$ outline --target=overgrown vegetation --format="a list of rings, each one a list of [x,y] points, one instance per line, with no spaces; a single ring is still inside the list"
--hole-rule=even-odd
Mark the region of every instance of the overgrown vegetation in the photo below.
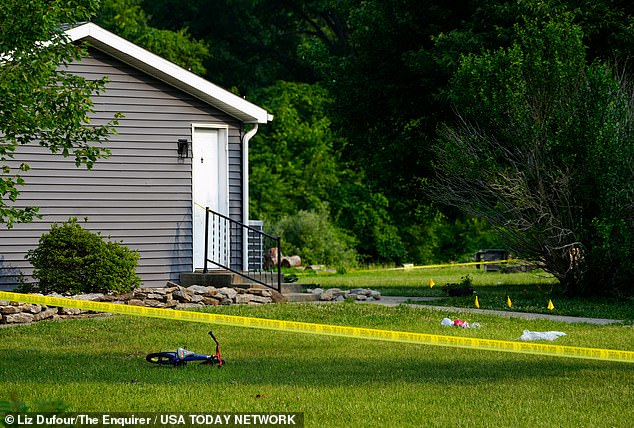
[[[520,189],[515,198],[527,206],[506,205],[506,214],[514,222],[513,209],[535,211],[527,233],[533,237],[560,228],[562,235],[547,238],[537,256],[571,293],[629,293],[634,274],[625,261],[632,260],[632,200],[630,119],[632,62],[627,60],[634,48],[631,23],[634,15],[628,2],[603,0],[534,0],[471,2],[400,0],[297,0],[243,1],[111,0],[99,2],[97,23],[269,109],[276,119],[260,129],[251,144],[252,218],[264,219],[268,228],[299,211],[318,212],[325,205],[329,224],[348,237],[361,263],[443,262],[465,259],[479,249],[508,246],[491,232],[512,230],[478,217],[464,204],[448,207],[432,201],[426,184],[445,171],[433,149],[440,123],[452,124],[456,110],[481,136],[494,137],[500,145],[497,155],[485,144],[473,144],[478,153],[462,150],[457,159],[471,158],[471,184],[483,190],[492,177],[484,174],[490,166],[516,183],[507,169],[510,163],[532,165],[519,180]],[[41,138],[29,129],[46,130],[54,149],[88,165],[107,154],[87,142],[105,140],[111,128],[80,126],[91,108],[87,94],[101,92],[104,81],[96,81],[92,87],[67,75],[52,73],[62,62],[76,59],[79,52],[73,44],[58,44],[31,62],[34,42],[62,37],[60,24],[89,20],[98,3],[93,0],[79,0],[62,4],[39,1],[26,3],[4,0],[0,12],[6,51],[16,52],[2,77],[3,136],[28,139]],[[5,178],[0,191],[6,210],[18,198],[21,173],[29,166],[11,164],[9,152],[2,160]],[[29,221],[36,213],[35,207],[8,212],[3,221]],[[68,82],[73,88],[68,98],[55,99]],[[477,122],[468,110],[474,106],[483,108]],[[556,221],[544,226],[533,220],[551,217]],[[495,123],[511,129],[503,136]],[[468,79],[482,77],[484,87]],[[462,93],[451,86],[463,82]],[[535,204],[539,195],[548,203]],[[562,225],[556,215],[569,218]],[[478,165],[484,157],[493,163]]]
[[[357,264],[357,256],[353,246],[354,240],[343,231],[330,222],[326,208],[316,211],[305,211],[301,210],[295,214],[283,217],[273,228],[274,233],[282,238],[283,253],[287,255],[300,254],[304,265],[317,264],[326,264],[330,266],[351,267]]]
[[[37,290],[44,293],[50,292],[78,294],[82,293],[103,292],[125,293],[139,286],[140,280],[135,271],[139,257],[138,253],[117,242],[107,241],[98,233],[94,233],[83,228],[74,217],[63,224],[54,224],[49,232],[41,236],[38,247],[28,252],[26,258],[34,267],[33,277],[37,280]]]
[[[491,235],[492,227],[485,219],[473,220],[473,213],[431,202],[425,187],[429,180],[445,172],[432,149],[439,123],[452,123],[456,109],[484,136],[495,137],[508,150],[496,129],[487,129],[493,122],[475,121],[466,113],[470,106],[483,107],[482,114],[495,111],[501,124],[520,136],[509,138],[519,156],[510,161],[530,166],[529,155],[536,162],[544,202],[535,218],[547,218],[553,213],[583,224],[583,229],[552,223],[574,232],[565,238],[545,241],[548,268],[562,278],[562,286],[574,292],[624,292],[622,284],[632,283],[632,271],[616,260],[631,260],[631,178],[623,184],[623,172],[632,167],[626,130],[629,119],[619,113],[628,103],[600,63],[616,63],[618,72],[628,80],[632,70],[628,57],[634,44],[631,34],[632,10],[626,3],[603,0],[585,0],[461,2],[402,0],[337,1],[322,0],[247,2],[224,0],[214,3],[214,26],[202,12],[208,3],[196,2],[183,6],[175,0],[121,0],[116,3],[121,12],[140,5],[155,26],[175,30],[186,27],[192,36],[209,43],[212,55],[206,58],[207,77],[268,107],[277,119],[257,133],[251,146],[255,168],[270,171],[268,176],[256,171],[252,195],[254,212],[272,225],[288,214],[283,207],[308,211],[316,209],[316,202],[328,202],[330,222],[354,237],[354,246],[362,263],[441,262],[460,260],[480,249],[508,246]],[[507,153],[490,153],[493,164],[481,165],[488,145],[473,142],[479,153],[456,149],[461,158],[472,157],[470,182],[476,189],[485,188],[490,179],[483,167],[496,166],[503,171],[508,165]],[[569,250],[584,252],[584,279],[563,262]],[[525,192],[518,192],[516,198],[532,206],[537,196],[534,177],[528,173]],[[553,160],[565,158],[570,172]],[[531,49],[521,52],[529,34]],[[528,22],[536,30],[521,30]],[[459,97],[451,83],[463,89]],[[541,144],[538,157],[532,145]],[[511,63],[500,61],[504,52]],[[480,103],[487,94],[495,99]],[[597,197],[592,205],[582,200]],[[587,150],[595,144],[602,150]],[[582,197],[574,188],[584,188]],[[525,229],[529,235],[542,232]]]
[[[563,290],[571,294],[628,293],[632,290],[634,242],[634,182],[631,177],[634,164],[634,95],[627,82],[620,81],[612,68],[596,63],[587,63],[582,29],[572,23],[572,15],[564,14],[544,22],[533,19],[515,27],[516,37],[511,47],[466,57],[456,75],[452,87],[452,101],[461,115],[456,123],[441,129],[442,142],[436,147],[438,176],[434,189],[437,202],[454,206],[471,214],[485,219],[499,230],[507,249],[520,257],[540,263],[559,280]]]
[[[91,96],[103,92],[107,78],[91,80],[68,72],[62,66],[83,57],[85,53],[84,47],[70,42],[64,31],[63,24],[85,21],[90,19],[98,8],[99,2],[95,0],[81,0],[74,2],[51,2],[47,0],[36,0],[25,2],[2,0],[0,4],[0,26],[2,37],[0,44],[0,98],[2,102],[0,120],[0,222],[10,228],[15,223],[32,221],[38,214],[38,207],[16,203],[24,180],[21,174],[31,168],[27,163],[19,163],[12,160],[19,147],[31,143],[38,144],[54,153],[73,158],[77,167],[83,166],[90,169],[97,160],[109,156],[109,151],[101,145],[113,132],[120,114],[115,114],[112,120],[99,124],[91,124],[89,115],[94,111]]]
[[[449,283],[442,286],[442,289],[445,294],[452,297],[463,296],[472,296],[475,292],[473,285],[472,277],[468,274],[461,278],[460,282],[454,283]]]
[[[460,260],[480,249],[500,247],[503,243],[490,237],[491,228],[485,220],[475,220],[460,210],[433,204],[423,190],[425,183],[435,176],[433,145],[439,123],[452,121],[454,110],[463,111],[465,105],[450,102],[450,83],[465,56],[507,49],[519,40],[514,26],[533,20],[545,22],[569,15],[580,35],[589,63],[604,61],[621,63],[624,76],[631,75],[632,11],[627,2],[600,0],[535,0],[472,2],[401,0],[337,1],[317,0],[250,2],[192,2],[184,6],[176,0],[120,0],[117,4],[121,12],[140,4],[154,26],[175,30],[186,27],[194,38],[208,42],[212,53],[207,59],[208,78],[270,108],[277,120],[259,131],[251,146],[253,157],[269,159],[266,186],[253,181],[252,203],[258,215],[271,225],[287,214],[286,207],[309,211],[315,208],[315,197],[329,204],[330,221],[355,238],[355,249],[363,262],[442,262]],[[577,237],[591,252],[588,238],[604,248],[601,254],[616,254],[627,242],[619,225],[598,215],[593,237]],[[535,53],[543,59],[541,72],[548,73],[552,66],[574,67],[574,57],[549,57],[549,34],[537,33]],[[560,83],[569,88],[577,81],[534,75],[532,93],[550,84],[549,91]],[[605,189],[614,189],[611,172],[587,169],[584,182],[606,180]],[[300,171],[315,177],[311,166],[335,159],[334,169],[323,168],[313,181],[294,182]],[[510,85],[520,102],[524,89],[508,80],[509,67],[497,83]],[[287,108],[298,110],[297,121],[285,121]],[[569,151],[583,157],[584,150],[574,139]],[[602,168],[608,160],[598,151],[595,168]],[[597,121],[588,121],[579,131],[598,125]],[[632,222],[616,211],[608,216]],[[519,150],[531,152],[518,138]],[[208,13],[215,15],[214,25],[209,25]],[[557,101],[572,106],[564,96]],[[605,198],[619,196],[606,190]],[[611,282],[605,276],[596,283]],[[292,87],[299,95],[289,96]],[[469,87],[474,95],[481,89]],[[612,262],[597,258],[597,263]],[[573,45],[560,52],[570,52]]]

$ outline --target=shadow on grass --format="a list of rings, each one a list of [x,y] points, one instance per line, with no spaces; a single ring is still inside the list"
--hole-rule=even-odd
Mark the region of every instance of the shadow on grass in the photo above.
[[[568,297],[552,289],[547,285],[521,285],[511,284],[507,285],[474,287],[476,292],[473,296],[459,297],[449,297],[443,294],[436,294],[437,299],[433,302],[424,302],[424,304],[459,307],[474,307],[474,299],[477,294],[481,309],[507,310],[507,297],[511,298],[514,311],[572,316],[628,320],[634,320],[634,300],[630,298],[602,297]],[[555,310],[550,311],[547,307],[550,299],[554,302]]]
[[[256,349],[229,358],[227,365],[221,369],[194,363],[178,368],[151,365],[145,361],[145,354],[103,355],[15,350],[3,351],[2,380],[16,384],[31,383],[69,384],[98,383],[108,384],[187,385],[194,386],[212,381],[219,384],[236,383],[250,385],[267,384],[281,386],[298,385],[320,387],[347,385],[351,386],[378,383],[418,383],[446,385],[474,385],[485,382],[491,383],[530,378],[543,379],[568,378],[578,372],[585,372],[598,379],[609,374],[629,377],[634,374],[634,365],[574,359],[563,359],[515,354],[408,345],[403,355],[392,345],[367,354],[360,345],[351,347],[350,356],[333,355],[327,351],[318,354],[298,351],[289,355],[277,355],[273,352],[263,352],[259,356]]]

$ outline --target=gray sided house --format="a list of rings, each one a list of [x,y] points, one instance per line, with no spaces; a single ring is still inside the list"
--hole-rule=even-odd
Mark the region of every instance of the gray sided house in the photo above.
[[[110,158],[98,161],[90,171],[75,167],[73,159],[51,154],[35,142],[21,147],[16,154],[15,163],[26,162],[33,168],[22,175],[26,179],[16,206],[38,206],[43,217],[29,224],[16,224],[12,230],[0,224],[0,289],[12,289],[22,275],[29,280],[33,267],[24,259],[28,250],[37,246],[41,234],[47,232],[53,223],[61,223],[76,216],[88,230],[97,231],[140,252],[138,272],[145,286],[164,286],[167,280],[178,280],[180,274],[202,268],[204,259],[205,206],[242,223],[248,223],[248,143],[259,125],[273,119],[265,110],[89,22],[67,31],[71,40],[89,42],[89,56],[70,66],[71,71],[92,80],[106,76],[109,80],[105,92],[94,98],[94,123],[110,120],[117,111],[125,114],[107,145],[112,154]],[[221,241],[228,249],[223,262],[238,270],[246,268],[247,239],[221,229],[209,234],[212,241]]]

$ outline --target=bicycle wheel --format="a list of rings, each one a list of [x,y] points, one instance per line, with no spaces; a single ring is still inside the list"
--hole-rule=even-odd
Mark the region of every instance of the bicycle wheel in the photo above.
[[[146,356],[146,361],[154,364],[167,365],[177,365],[178,361],[176,358],[176,354],[172,352],[159,352],[157,353],[151,353]]]

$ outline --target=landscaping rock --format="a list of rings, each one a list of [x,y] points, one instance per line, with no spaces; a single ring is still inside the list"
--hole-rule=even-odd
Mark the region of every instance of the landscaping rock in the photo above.
[[[195,294],[191,296],[191,303],[199,303],[203,302],[205,297],[201,295],[197,294]]]
[[[259,296],[266,297],[271,297],[272,293],[271,290],[260,288],[250,288],[246,290],[247,293]]]
[[[211,286],[207,287],[208,286],[193,285],[188,287],[187,286],[187,290],[191,292],[191,293],[203,295],[207,294],[208,292],[212,290],[216,290],[215,287]]]
[[[252,296],[253,297],[257,297],[246,293],[243,294],[237,294],[234,301],[235,301],[236,304],[248,304],[250,301]]]
[[[211,286],[209,288],[208,286],[208,291],[203,295],[206,297],[213,297],[218,295],[218,291],[215,287]]]
[[[129,301],[129,300],[134,298],[134,293],[130,292],[130,293],[119,294],[115,296],[117,301]]]
[[[362,288],[358,288],[347,291],[342,291],[341,289],[335,288],[324,290],[320,288],[317,288],[312,290],[307,290],[308,293],[317,294],[320,301],[332,301],[341,302],[348,298],[357,301],[376,300],[380,300],[381,296],[378,291]]]
[[[272,299],[269,297],[260,296],[256,295],[250,295],[250,303],[265,304],[272,303]]]
[[[203,297],[203,299],[202,303],[203,303],[208,306],[216,306],[220,304],[220,302],[218,299],[211,297]]]
[[[141,306],[150,307],[161,308],[165,307],[165,303],[155,300],[147,299],[143,301]]]
[[[41,312],[42,310],[42,306],[38,304],[26,304],[22,306],[22,312],[30,313],[33,314],[37,314]]]
[[[274,290],[270,290],[271,294],[271,298],[273,303],[283,303],[287,301],[288,300],[285,296],[278,292]]]
[[[52,318],[56,315],[58,314],[58,308],[48,308],[34,315],[33,321],[39,321]]]
[[[5,322],[9,324],[16,323],[28,323],[33,322],[34,318],[34,315],[29,313],[23,312],[19,312],[21,313],[17,313],[6,315],[3,318]]]
[[[169,295],[165,303],[165,308],[175,308],[178,303],[176,300],[172,299],[171,295]]]
[[[167,299],[167,295],[163,293],[156,293],[152,292],[147,294],[147,299],[154,300],[162,302],[165,302]]]
[[[0,314],[6,315],[20,313],[22,312],[22,308],[17,306],[4,306],[0,307]]]
[[[219,295],[221,295],[233,301],[238,293],[235,289],[226,287],[224,287],[217,290]]]
[[[188,291],[184,288],[182,287],[178,287],[180,288],[172,293],[172,297],[176,300],[181,303],[191,303],[193,294]]]
[[[185,288],[173,282],[168,282],[168,287],[160,288],[140,288],[128,293],[115,295],[96,293],[63,296],[57,293],[48,294],[49,297],[68,298],[89,301],[99,301],[136,306],[140,306],[171,309],[185,309],[219,305],[246,304],[255,305],[259,304],[280,303],[287,301],[286,297],[276,291],[256,284],[249,289],[224,287],[219,289],[212,286],[207,287],[196,285]],[[78,317],[101,316],[104,314],[72,308],[48,307],[44,305],[22,303],[6,301],[0,301],[0,324],[10,324],[25,323],[49,319],[58,320]],[[330,293],[344,293],[340,290],[332,289]],[[320,292],[324,290],[315,290]]]
[[[319,295],[319,299],[322,301],[330,301],[334,299],[336,297],[334,289],[329,289],[324,291]]]
[[[73,296],[73,299],[81,300],[94,301],[99,301],[103,298],[104,294],[102,293],[91,293],[87,294],[81,294]]]
[[[139,288],[132,291],[133,297],[136,298],[142,299],[147,298],[148,291],[147,290],[143,288]]]
[[[61,315],[77,315],[83,312],[81,311],[83,310],[76,308],[62,308],[57,312]]]

